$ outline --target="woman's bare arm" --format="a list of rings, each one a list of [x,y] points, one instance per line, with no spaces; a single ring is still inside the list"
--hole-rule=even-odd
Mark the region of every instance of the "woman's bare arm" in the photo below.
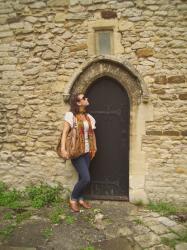
[[[96,152],[97,150],[97,143],[95,133],[93,129],[93,135],[95,140],[96,148]]]

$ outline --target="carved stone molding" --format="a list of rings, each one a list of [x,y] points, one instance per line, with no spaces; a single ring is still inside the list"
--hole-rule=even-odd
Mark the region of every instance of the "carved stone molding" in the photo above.
[[[127,62],[116,58],[111,56],[96,56],[89,61],[82,65],[82,67],[75,74],[67,86],[64,92],[64,101],[68,101],[71,94],[75,93],[80,92],[84,93],[89,86],[97,79],[103,76],[108,76],[118,81],[126,90],[128,94],[131,104],[137,104],[141,102],[148,102],[149,96],[148,91],[146,85],[141,77],[135,68]]]

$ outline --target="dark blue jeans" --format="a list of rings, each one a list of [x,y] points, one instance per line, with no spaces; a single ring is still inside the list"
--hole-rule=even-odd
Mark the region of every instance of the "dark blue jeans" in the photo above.
[[[86,186],[89,184],[90,180],[89,165],[90,167],[90,156],[89,152],[88,152],[76,158],[71,160],[72,163],[78,173],[79,177],[78,181],[75,185],[72,192],[71,196],[71,200],[76,200],[84,199],[82,193]]]

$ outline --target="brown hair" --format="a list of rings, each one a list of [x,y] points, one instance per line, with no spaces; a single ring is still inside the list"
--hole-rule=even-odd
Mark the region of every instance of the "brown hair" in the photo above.
[[[70,103],[70,110],[75,116],[78,112],[79,114],[79,105],[78,107],[77,102],[81,101],[79,99],[79,95],[83,94],[81,93],[77,93],[72,95],[71,94]]]

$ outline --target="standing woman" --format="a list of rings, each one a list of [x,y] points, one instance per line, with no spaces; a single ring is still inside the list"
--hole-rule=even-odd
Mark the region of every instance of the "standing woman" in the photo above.
[[[78,158],[70,159],[77,172],[79,176],[79,180],[75,185],[71,194],[69,203],[70,207],[73,212],[79,212],[80,210],[79,206],[83,206],[85,208],[91,208],[90,204],[84,200],[84,198],[82,194],[85,188],[90,181],[90,175],[89,170],[90,162],[94,157],[97,150],[96,141],[94,130],[96,121],[88,112],[87,114],[86,108],[89,104],[88,98],[85,97],[83,93],[79,93],[71,96],[70,107],[70,111],[65,113],[64,120],[64,124],[61,145],[61,149],[62,155],[66,158],[69,156],[65,148],[65,143],[67,135],[69,131],[73,126],[74,117],[75,119],[78,131],[80,138],[80,146],[82,154]]]

